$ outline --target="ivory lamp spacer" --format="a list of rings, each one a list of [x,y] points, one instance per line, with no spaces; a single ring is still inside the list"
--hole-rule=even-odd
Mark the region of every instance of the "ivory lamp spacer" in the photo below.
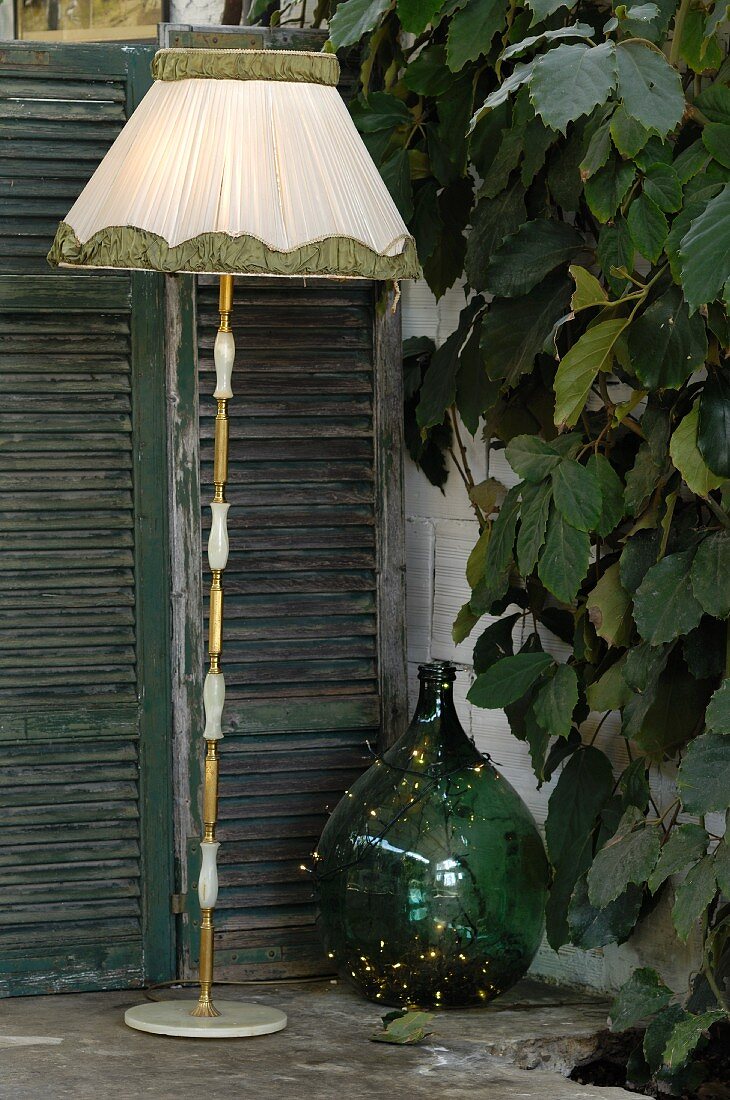
[[[125,1023],[133,1029],[153,1034],[177,1037],[206,1039],[225,1038],[244,1038],[270,1034],[284,1029],[288,1023],[286,1014],[277,1009],[258,1004],[233,1001],[216,1001],[217,1017],[195,1017],[190,1014],[198,1002],[190,1000],[155,1001],[128,1008],[125,1013]]]

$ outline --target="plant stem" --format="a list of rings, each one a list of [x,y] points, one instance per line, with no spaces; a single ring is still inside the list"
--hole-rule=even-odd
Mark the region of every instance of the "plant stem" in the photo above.
[[[679,61],[681,43],[684,27],[685,19],[690,7],[690,0],[682,0],[676,16],[673,31],[669,57],[669,64],[676,68]]]
[[[471,491],[475,485],[474,477],[470,468],[466,451],[460,432],[458,424],[458,412],[453,405],[449,408],[448,413],[454,437],[458,446],[460,457],[460,462],[452,446],[449,452],[460,475],[467,491],[471,506],[474,511],[480,526],[480,532],[486,527],[486,520],[480,508],[471,497]]]
[[[730,518],[716,503],[709,495],[703,499],[712,512],[725,528],[730,528]]]

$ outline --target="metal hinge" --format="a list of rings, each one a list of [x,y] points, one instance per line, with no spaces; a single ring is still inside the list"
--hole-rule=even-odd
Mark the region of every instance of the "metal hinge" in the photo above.
[[[181,914],[185,911],[186,901],[187,894],[183,893],[171,894],[171,912],[176,915]]]

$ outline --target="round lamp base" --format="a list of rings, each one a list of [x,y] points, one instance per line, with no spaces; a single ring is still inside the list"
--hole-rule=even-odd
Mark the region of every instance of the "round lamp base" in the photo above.
[[[287,1023],[287,1016],[279,1010],[261,1005],[231,1001],[216,1001],[215,1006],[221,1015],[213,1018],[201,1018],[190,1015],[197,1002],[190,1000],[145,1003],[128,1009],[125,1013],[125,1023],[132,1028],[154,1034],[204,1039],[250,1037],[272,1033],[283,1029]]]

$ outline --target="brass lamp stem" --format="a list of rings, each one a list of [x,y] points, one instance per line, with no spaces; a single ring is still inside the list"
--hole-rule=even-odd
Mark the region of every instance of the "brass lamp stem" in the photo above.
[[[224,690],[223,675],[220,668],[222,645],[223,600],[222,574],[228,550],[225,491],[228,468],[228,426],[227,403],[231,394],[229,377],[233,356],[233,341],[230,326],[233,290],[233,276],[221,274],[219,296],[220,323],[215,351],[217,375],[214,453],[214,480],[213,515],[208,554],[211,573],[208,650],[210,662],[205,694],[206,714],[203,801],[203,834],[201,848],[203,859],[199,889],[201,909],[199,978],[200,990],[198,1003],[191,1015],[197,1017],[216,1017],[220,1014],[213,1004],[211,995],[214,966],[214,931],[213,916],[218,887],[215,859],[217,851],[216,828],[218,813],[218,741],[221,737],[220,720]],[[216,505],[224,505],[223,509],[216,510]]]

